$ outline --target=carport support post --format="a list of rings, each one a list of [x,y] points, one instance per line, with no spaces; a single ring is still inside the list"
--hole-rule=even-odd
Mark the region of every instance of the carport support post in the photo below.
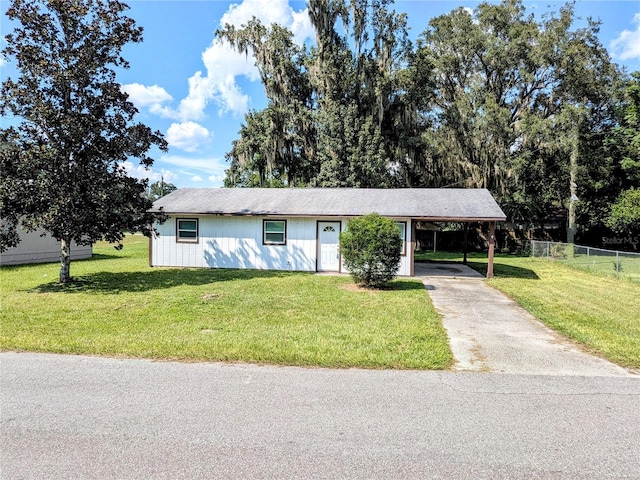
[[[463,264],[467,266],[467,259],[468,239],[468,223],[464,222],[464,235],[463,256]]]
[[[489,240],[488,261],[486,278],[492,278],[493,276],[494,251],[495,242],[495,221],[489,222]]]

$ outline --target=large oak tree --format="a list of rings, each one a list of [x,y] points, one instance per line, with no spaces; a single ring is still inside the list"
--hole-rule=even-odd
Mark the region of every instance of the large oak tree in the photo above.
[[[60,283],[70,281],[70,249],[73,242],[86,245],[102,239],[119,244],[127,231],[142,231],[149,234],[155,217],[147,212],[152,202],[144,195],[147,182],[129,177],[123,163],[134,158],[148,168],[154,161],[147,154],[153,146],[166,151],[166,143],[161,134],[134,120],[137,111],[116,80],[116,68],[129,68],[121,53],[124,44],[142,42],[142,28],[123,14],[129,7],[118,0],[13,0],[6,15],[18,25],[7,37],[3,55],[14,60],[19,73],[18,77],[5,80],[1,88],[0,115],[13,115],[15,125],[1,131],[0,142],[2,177],[0,184],[0,215],[2,219],[1,249],[13,246],[17,243],[16,228],[22,227],[28,231],[41,229],[60,239],[61,249]]]

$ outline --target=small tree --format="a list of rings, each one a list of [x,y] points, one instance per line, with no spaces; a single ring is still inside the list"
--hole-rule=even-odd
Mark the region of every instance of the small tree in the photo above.
[[[19,226],[29,231],[41,229],[60,239],[60,283],[70,282],[70,249],[72,244],[89,245],[100,239],[120,243],[126,231],[141,231],[150,235],[150,224],[164,217],[147,212],[153,203],[144,196],[147,182],[129,177],[123,162],[136,158],[147,168],[154,163],[147,153],[154,145],[165,151],[167,144],[160,133],[134,120],[137,110],[116,81],[116,69],[129,67],[121,52],[125,44],[142,42],[142,28],[136,26],[134,20],[123,15],[128,7],[118,0],[12,0],[5,14],[17,24],[14,31],[5,37],[6,43],[1,55],[15,61],[19,76],[4,80],[0,89],[0,116],[14,115],[17,125],[0,131],[0,216],[2,220],[0,250],[13,246],[18,240],[15,229]]]
[[[395,277],[400,266],[402,250],[402,241],[397,224],[393,220],[383,217],[376,213],[350,220],[347,224],[347,230],[340,235],[340,249],[345,265],[356,283],[371,287],[379,288]]]
[[[165,196],[174,191],[177,190],[177,187],[171,183],[165,182],[162,179],[161,181],[157,181],[149,185],[147,193],[147,197],[153,202],[164,196]]]

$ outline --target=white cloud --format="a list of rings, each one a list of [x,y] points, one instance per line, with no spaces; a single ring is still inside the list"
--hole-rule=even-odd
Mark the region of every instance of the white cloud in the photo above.
[[[260,19],[263,24],[269,25],[273,23],[284,24],[291,18],[291,9],[287,0],[245,0],[238,4],[231,4],[228,10],[222,17],[220,21],[221,26],[227,24],[239,26],[248,21],[253,17]]]
[[[292,11],[292,22],[289,26],[294,36],[294,40],[299,44],[303,44],[308,39],[315,39],[315,31],[309,18],[308,9],[305,9],[298,12]]]
[[[124,161],[123,165],[128,175],[134,178],[143,179],[147,179],[151,182],[160,181],[162,180],[170,183],[174,182],[178,179],[178,175],[166,169],[155,170],[152,168],[147,168],[142,165],[128,161]]]
[[[163,88],[157,85],[150,86],[146,86],[136,83],[123,85],[121,89],[129,95],[129,100],[139,108],[148,107],[151,112],[163,116],[171,116],[170,111],[167,107],[163,106],[163,103],[173,100],[172,96]]]
[[[221,175],[227,167],[223,159],[215,158],[195,158],[171,155],[167,155],[158,159],[164,163],[175,166],[186,171],[180,172],[186,175],[195,175],[195,172],[190,172],[187,170],[194,170],[207,176],[212,175]]]
[[[206,69],[206,73],[198,71],[189,80],[189,95],[181,101],[174,118],[178,118],[183,121],[203,119],[205,108],[211,101],[217,105],[219,114],[230,112],[240,116],[247,112],[250,98],[242,92],[236,81],[236,77],[243,76],[257,82],[259,76],[252,57],[237,53],[228,46],[214,39],[211,45],[203,52],[202,59]],[[220,27],[229,24],[238,27],[245,24],[255,16],[265,25],[276,23],[292,29],[296,40],[301,43],[314,34],[306,10],[295,12],[289,5],[288,0],[245,0],[241,3],[231,5],[220,21]]]
[[[7,62],[5,58],[4,57],[0,55],[0,67],[5,66]]]
[[[178,148],[188,152],[193,152],[197,150],[199,146],[206,143],[210,140],[211,136],[210,132],[204,127],[194,122],[189,121],[182,123],[173,123],[168,129],[166,135],[166,139],[170,146]]]
[[[196,182],[202,182],[203,178],[197,175],[196,175],[191,178],[191,181]]]
[[[132,102],[139,107],[148,107],[150,112],[163,117],[187,123],[204,119],[207,106],[212,103],[217,106],[219,115],[231,113],[242,117],[249,109],[249,96],[243,92],[235,80],[242,75],[252,81],[259,81],[259,74],[251,54],[247,56],[237,52],[228,45],[214,38],[211,44],[201,55],[205,71],[197,71],[188,79],[189,93],[175,109],[164,104],[174,99],[159,85],[147,86],[136,83],[124,85],[122,89],[128,93]],[[290,7],[288,0],[245,0],[238,4],[232,4],[220,20],[221,27],[228,23],[238,28],[255,17],[267,26],[276,23],[288,28],[293,32],[295,41],[301,44],[315,35],[309,19],[307,9],[295,11]]]
[[[633,18],[632,23],[636,25],[636,29],[632,31],[628,30],[623,30],[617,38],[610,42],[610,47],[613,57],[622,60],[640,59],[640,13],[636,13]]]
[[[211,182],[212,186],[215,187],[222,187],[224,184],[225,175],[223,174],[219,174],[221,175],[212,175],[207,178],[209,182]]]

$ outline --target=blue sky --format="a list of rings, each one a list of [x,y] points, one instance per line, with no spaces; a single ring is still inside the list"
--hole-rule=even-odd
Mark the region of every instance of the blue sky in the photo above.
[[[149,171],[132,162],[127,165],[132,176],[149,178],[152,182],[162,178],[180,187],[217,187],[222,185],[226,163],[224,159],[238,133],[245,113],[250,109],[261,109],[265,104],[263,90],[252,61],[215,42],[214,31],[224,23],[241,25],[254,16],[269,24],[276,22],[291,28],[300,43],[313,36],[303,2],[282,0],[237,0],[233,2],[218,0],[129,0],[130,9],[128,13],[145,31],[143,44],[126,46],[124,55],[131,63],[131,69],[119,73],[118,79],[140,111],[139,120],[164,133],[170,145],[169,153],[154,152],[155,163]],[[576,11],[581,18],[591,17],[601,20],[600,40],[609,50],[614,60],[631,71],[640,70],[640,0],[577,0]],[[412,38],[416,38],[426,27],[430,19],[460,6],[473,8],[480,2],[453,0],[396,0],[396,11],[407,13]],[[550,10],[557,11],[565,2],[548,1],[524,1],[527,8],[538,15]],[[4,14],[9,4],[8,0],[0,0],[2,16],[0,27],[3,37],[11,28]],[[1,78],[16,74],[10,61],[0,59]]]

